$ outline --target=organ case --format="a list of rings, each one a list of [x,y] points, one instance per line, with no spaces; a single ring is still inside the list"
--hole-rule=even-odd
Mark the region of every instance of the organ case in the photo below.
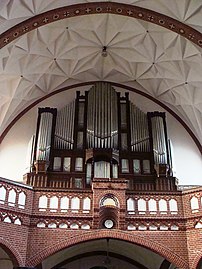
[[[128,188],[131,190],[176,190],[176,185],[175,180],[172,176],[171,157],[168,144],[165,113],[155,111],[151,112],[145,113],[129,100],[129,94],[127,93],[123,96],[112,87],[110,83],[98,82],[93,85],[91,89],[82,95],[78,91],[74,101],[58,111],[53,108],[39,108],[39,113],[37,125],[33,163],[31,172],[25,176],[26,183],[40,187],[69,188],[83,189],[90,188],[93,178],[126,178],[128,181]]]

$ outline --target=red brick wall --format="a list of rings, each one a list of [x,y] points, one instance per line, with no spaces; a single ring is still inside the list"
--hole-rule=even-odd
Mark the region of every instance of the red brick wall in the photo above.
[[[4,204],[0,204],[1,221],[0,224],[0,243],[8,248],[16,258],[20,266],[35,266],[43,261],[43,259],[64,248],[86,241],[102,238],[109,237],[127,241],[148,248],[161,255],[180,268],[187,269],[195,269],[202,255],[202,237],[201,228],[196,229],[195,224],[202,220],[202,210],[201,199],[202,193],[201,189],[172,193],[160,193],[156,192],[138,193],[130,193],[126,195],[124,183],[120,181],[121,186],[117,182],[109,186],[109,183],[97,182],[92,191],[77,192],[42,190],[34,191],[25,187],[7,182],[0,182],[9,190],[14,188],[18,194],[22,189],[27,195],[26,205],[24,209],[20,209],[17,204],[13,206],[9,206],[6,199]],[[102,230],[95,226],[95,229],[85,230],[81,230],[81,223],[89,223],[91,226],[95,217],[99,218],[99,205],[100,199],[106,194],[110,194],[116,196],[119,201],[119,213],[125,225],[118,226],[119,230]],[[157,211],[157,215],[151,215],[147,212],[143,215],[138,215],[135,211],[135,215],[129,215],[125,212],[126,206],[126,200],[129,196],[136,198],[141,197],[148,201],[149,198],[162,199],[168,200],[172,198],[178,201],[178,207],[179,211],[177,215],[173,215],[168,212],[167,215],[160,215]],[[85,197],[90,197],[92,201],[92,208],[86,215],[80,209],[77,214],[70,211],[62,213],[59,209],[55,212],[50,212],[49,208],[44,212],[38,211],[38,198],[44,194],[49,197],[56,196],[60,198],[63,196],[79,197],[81,200]],[[179,230],[175,231],[168,230],[164,231],[159,230],[155,231],[139,231],[141,230],[132,231],[126,230],[126,223],[131,221],[141,222],[147,225],[150,221],[154,223],[175,223],[179,225]],[[47,223],[56,221],[58,227],[60,222],[76,222],[80,225],[78,230],[67,229],[53,228],[40,228],[36,227],[37,223],[42,220]],[[19,217],[22,221],[22,225],[18,225],[11,223],[4,223],[4,217],[6,213],[12,218],[13,215]],[[199,208],[198,212],[192,212],[190,204],[190,199],[194,196],[198,197],[199,201]]]
[[[40,229],[40,234],[39,232],[39,228],[32,228],[29,237],[29,242],[27,266],[34,266],[41,262],[45,258],[55,253],[60,250],[73,245],[83,242],[95,239],[106,238],[106,237],[120,239],[146,247],[163,256],[175,264],[179,267],[185,269],[189,269],[187,255],[186,235],[186,231],[170,232],[156,232],[146,231],[142,232],[138,231],[133,232],[129,232],[117,230],[103,230],[81,231],[74,231],[49,229],[45,228]]]
[[[28,233],[29,228],[25,226],[21,226],[13,224],[1,222],[0,225],[1,225],[0,234],[0,244],[7,247],[13,255],[17,261],[19,266],[23,266],[26,262],[27,247],[27,243]]]
[[[193,229],[187,231],[187,238],[188,256],[189,260],[190,268],[196,268],[199,261],[202,257],[202,233],[201,229]]]
[[[197,188],[199,189],[195,189],[184,191],[182,197],[184,216],[186,220],[186,228],[187,242],[188,256],[190,267],[191,268],[196,268],[198,263],[202,256],[202,232],[200,227],[200,229],[196,229],[195,227],[196,223],[202,220],[202,205],[201,201],[202,193],[201,188]],[[190,201],[192,197],[194,197],[198,198],[199,209],[198,212],[192,212],[191,205]]]

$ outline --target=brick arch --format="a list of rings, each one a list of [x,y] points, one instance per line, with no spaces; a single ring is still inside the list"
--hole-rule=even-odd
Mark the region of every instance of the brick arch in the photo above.
[[[120,240],[139,245],[148,249],[162,256],[177,266],[182,269],[189,269],[188,264],[186,260],[185,260],[177,254],[173,252],[173,250],[160,243],[154,241],[149,239],[144,235],[131,234],[130,232],[126,232],[114,230],[96,230],[92,231],[86,232],[76,236],[75,235],[70,238],[63,240],[49,246],[42,251],[34,255],[27,260],[27,266],[36,266],[42,262],[46,258],[66,248],[85,242],[99,239],[108,238]]]
[[[202,265],[202,252],[198,253],[200,254],[195,255],[195,257],[192,262],[191,267],[192,268],[200,269]]]
[[[109,191],[109,192],[101,196],[101,199],[99,195],[100,204],[98,205],[103,206],[104,201],[109,198],[110,199],[111,199],[115,202],[116,206],[116,207],[120,207],[120,203],[121,195],[117,195],[117,193],[114,194],[113,192]],[[118,198],[119,196],[119,200]]]
[[[21,255],[19,253],[16,249],[16,248],[12,247],[14,246],[6,240],[0,237],[0,248],[1,246],[3,250],[8,254],[12,261],[15,267],[16,266],[22,266],[24,265],[22,259]]]
[[[48,24],[61,20],[69,18],[95,14],[114,14],[122,16],[125,16],[145,21],[173,31],[194,43],[198,46],[202,48],[202,34],[198,31],[190,26],[185,24],[182,22],[166,15],[156,12],[156,11],[133,5],[115,2],[101,2],[96,2],[75,4],[61,7],[46,11],[30,18],[12,27],[0,35],[0,49],[21,36],[24,35],[33,30]]]
[[[96,200],[98,203],[99,207],[100,207],[102,203],[106,198],[110,198],[114,200],[116,204],[116,207],[119,208],[120,208],[121,201],[122,199],[120,198],[122,198],[121,194],[118,193],[114,190],[103,190],[103,191],[96,199]]]

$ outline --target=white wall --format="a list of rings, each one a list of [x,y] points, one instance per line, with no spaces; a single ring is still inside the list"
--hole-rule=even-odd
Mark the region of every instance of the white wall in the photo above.
[[[75,98],[75,90],[70,90],[69,91],[58,94],[42,102],[33,108],[20,119],[12,128],[4,139],[0,146],[0,177],[3,177],[14,180],[21,181],[25,170],[26,157],[27,153],[27,146],[32,135],[35,134],[38,107],[43,107],[47,106],[60,108]],[[175,175],[179,180],[179,185],[202,185],[202,161],[201,154],[190,136],[178,121],[169,114],[167,112],[167,123],[168,133],[173,145],[173,149],[174,169]],[[163,111],[162,108],[151,101],[137,94],[130,92],[130,97],[131,101],[144,111],[152,111],[156,110]],[[89,89],[85,87],[82,91]],[[82,89],[75,89],[80,90]]]

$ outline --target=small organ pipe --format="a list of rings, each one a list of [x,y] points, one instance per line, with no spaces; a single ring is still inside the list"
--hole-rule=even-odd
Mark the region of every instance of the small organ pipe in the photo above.
[[[74,101],[73,103],[69,105],[71,106],[66,107],[64,112],[66,120],[65,122],[65,126],[69,129],[65,130],[64,126],[63,128],[65,132],[66,130],[66,132],[65,137],[64,135],[66,141],[67,141],[64,146],[65,150],[67,148],[71,149],[72,147],[71,148],[72,144],[72,140],[71,142],[73,135],[73,133],[71,131],[71,126],[73,122],[72,116],[73,112],[72,109],[74,109],[73,105]],[[68,117],[65,115],[69,115]]]
[[[41,160],[44,160],[44,154],[45,142],[46,128],[45,113],[42,113],[41,118],[42,125],[41,126],[41,136],[40,138],[41,142],[40,140],[39,151],[41,152],[40,157]]]
[[[73,113],[75,110],[75,102],[72,103],[71,116],[71,120],[72,118],[71,125],[71,133],[70,134],[72,139],[71,140],[71,149],[73,149],[73,140],[74,126],[74,113]]]
[[[64,126],[63,128],[64,124],[64,111],[65,109],[61,111],[61,124],[62,122],[61,126],[59,126],[61,134],[61,137],[64,137]],[[61,143],[62,142],[61,148],[65,147],[64,146],[64,142],[62,139]]]
[[[131,143],[132,151],[143,152],[148,152],[149,150],[149,132],[148,128],[147,117],[145,113],[144,113],[134,105],[132,104],[130,105],[131,123]]]
[[[71,105],[67,107],[66,106],[64,110],[63,111],[62,116],[63,114],[63,124],[65,125],[61,126],[61,127],[63,131],[63,135],[64,139],[62,142],[63,146],[62,145],[62,149],[66,149],[67,147],[70,148],[70,143],[68,138],[69,136],[72,121],[71,118]],[[66,128],[65,127],[69,128],[66,130],[65,130]],[[66,116],[67,115],[69,116]]]
[[[74,122],[74,116],[75,100],[68,105],[59,111],[57,116],[55,134],[55,147],[58,149],[72,149],[73,147],[73,142]]]
[[[67,147],[68,149],[72,149],[73,132],[72,131],[72,124],[74,124],[74,118],[72,116],[74,112],[74,108],[73,104],[75,103],[71,103],[67,108],[66,106],[65,112],[67,121],[66,119],[66,124],[65,126],[69,129],[67,129],[65,138],[67,142],[65,148]],[[63,128],[64,130],[67,128]]]
[[[99,110],[98,117],[98,121],[101,122],[100,127],[101,128],[97,127],[99,128],[96,130],[97,137],[99,140],[100,143],[102,139],[102,134],[101,130],[105,131],[104,130],[104,107],[103,92],[101,88],[99,86],[98,94],[99,92],[99,102],[98,106]],[[97,145],[98,148],[102,148],[102,143],[101,143]],[[100,139],[98,138],[99,136],[100,138]]]
[[[160,116],[155,116],[151,118],[152,126],[152,133],[153,141],[154,159],[156,164],[166,164],[167,162],[167,153],[165,136],[163,118]]]
[[[158,123],[159,137],[158,136],[159,142],[160,157],[159,155],[160,158],[159,159],[160,163],[164,163],[164,158],[163,154],[164,156],[163,141],[163,132],[161,131],[164,131],[160,128],[162,127],[161,124],[161,118],[158,117],[158,121],[157,121]]]
[[[140,112],[140,110],[138,110],[139,116],[139,125],[140,135],[140,139],[143,138],[142,127],[142,118]],[[142,143],[141,141],[140,146],[140,148],[141,146],[140,151],[143,152],[143,148]]]
[[[38,134],[37,149],[37,153],[36,160],[40,160],[49,161],[50,148],[51,144],[52,123],[53,119],[53,114],[50,112],[42,112],[41,115],[40,121]]]
[[[94,108],[96,107],[93,106],[94,119],[93,117],[92,121],[92,125],[91,129],[92,127],[91,131],[93,132],[94,136],[92,147],[96,147],[96,132],[95,134],[96,119],[97,115],[96,114],[96,110]],[[93,95],[94,99],[93,97],[94,101],[93,104],[97,103],[96,102],[96,97],[94,92],[93,90]],[[95,123],[94,121],[95,118]]]
[[[140,128],[137,128],[137,136],[138,140],[137,141],[138,145],[137,143],[138,149],[138,151],[141,151],[140,145],[142,144],[139,142],[141,136],[140,133]],[[137,125],[135,126],[139,126],[140,122],[139,115],[139,110],[137,110]]]

